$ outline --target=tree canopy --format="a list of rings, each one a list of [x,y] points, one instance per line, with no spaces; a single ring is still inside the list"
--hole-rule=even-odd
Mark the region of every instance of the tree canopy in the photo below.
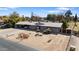
[[[75,25],[73,26],[77,26],[76,23],[78,19],[78,18],[76,13],[74,19]]]
[[[63,23],[62,27],[65,31],[67,27],[68,29],[68,25],[67,21],[63,20],[62,23]]]
[[[67,10],[65,14],[66,17],[71,17],[69,16],[73,14],[72,13],[71,10]]]
[[[5,23],[6,23],[8,27],[15,27],[15,24],[20,21],[24,21],[28,19],[27,18],[23,16],[21,16],[16,12],[11,13],[9,16],[3,16],[3,19]]]

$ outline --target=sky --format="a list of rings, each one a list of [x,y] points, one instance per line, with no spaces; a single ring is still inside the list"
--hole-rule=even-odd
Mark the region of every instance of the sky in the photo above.
[[[34,15],[42,17],[46,17],[48,13],[49,14],[63,14],[68,10],[72,10],[70,11],[74,14],[73,15],[77,14],[79,17],[79,7],[0,7],[0,16],[6,15],[10,15],[11,13],[15,11],[15,12],[19,13],[20,16],[24,15],[25,16],[30,17],[32,12],[33,12]]]

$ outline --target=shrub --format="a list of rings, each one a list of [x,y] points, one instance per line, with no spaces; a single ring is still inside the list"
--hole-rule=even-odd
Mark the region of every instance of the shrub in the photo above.
[[[65,29],[68,28],[68,24],[67,21],[62,21],[63,24],[62,25],[63,30],[67,30]]]
[[[74,47],[70,47],[70,51],[75,51],[75,48]]]
[[[44,33],[42,34],[50,34],[51,33],[51,29],[49,28],[48,28],[42,32]]]

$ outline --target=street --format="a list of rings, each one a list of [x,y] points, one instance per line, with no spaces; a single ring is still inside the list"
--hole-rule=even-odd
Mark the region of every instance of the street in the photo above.
[[[18,43],[7,40],[6,40],[2,38],[0,38],[0,51],[38,51],[36,49],[28,47]]]

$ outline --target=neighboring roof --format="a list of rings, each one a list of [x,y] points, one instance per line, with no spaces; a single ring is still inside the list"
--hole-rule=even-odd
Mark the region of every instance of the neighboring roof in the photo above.
[[[24,22],[19,22],[15,24],[18,25],[32,25],[37,26],[35,25],[41,26],[54,27],[62,27],[62,23],[58,23],[54,22],[55,23],[51,22],[39,22],[41,23],[37,22],[33,22],[23,21]]]

